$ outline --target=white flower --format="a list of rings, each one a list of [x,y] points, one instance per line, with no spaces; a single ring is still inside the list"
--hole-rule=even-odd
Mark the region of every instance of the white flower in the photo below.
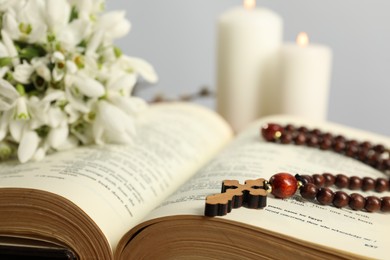
[[[0,42],[0,161],[16,155],[21,163],[33,160],[41,160],[49,153],[88,144],[123,143],[132,144],[136,134],[135,120],[147,107],[146,101],[132,95],[133,89],[140,77],[152,83],[157,82],[157,76],[152,66],[141,59],[127,57],[113,44],[113,40],[122,37],[128,33],[131,27],[130,23],[125,17],[125,12],[118,11],[102,14],[105,0],[0,0],[1,33]]]
[[[13,74],[13,78],[20,83],[27,84],[28,84],[31,82],[32,78],[32,74],[35,70],[33,66],[26,61],[23,61],[23,63],[16,66],[15,66]]]
[[[5,111],[9,110],[15,105],[16,101],[19,96],[19,94],[13,86],[7,81],[3,79],[0,79],[0,111]]]
[[[96,144],[113,143],[125,143],[129,144],[133,142],[133,138],[136,132],[134,123],[134,119],[117,107],[105,101],[99,101],[97,110],[95,122],[93,124],[93,133]]]
[[[104,31],[104,37],[106,41],[111,41],[122,37],[128,33],[130,31],[131,25],[129,21],[125,19],[125,12],[123,11],[112,11],[101,16],[99,20],[97,21],[96,26],[96,30],[99,31]]]
[[[18,154],[18,158],[21,163],[23,163],[29,161],[34,155],[38,148],[38,145],[40,141],[40,139],[38,135],[35,131],[27,130],[26,130],[23,135],[23,136],[20,141],[17,154]]]
[[[41,0],[18,0],[19,3],[14,5],[9,11],[4,14],[3,19],[3,27],[10,35],[13,40],[18,40],[25,41],[29,43],[39,43],[47,41],[45,37],[46,35],[47,27],[43,18],[43,8]]]
[[[130,57],[123,55],[118,59],[117,66],[119,67],[126,71],[133,71],[144,78],[147,81],[152,83],[156,83],[158,81],[158,77],[153,67],[147,62],[142,59],[133,57]]]

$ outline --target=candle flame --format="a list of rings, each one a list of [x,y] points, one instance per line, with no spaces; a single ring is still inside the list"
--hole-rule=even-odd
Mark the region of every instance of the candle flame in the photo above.
[[[250,10],[254,9],[256,5],[256,0],[244,0],[243,4],[245,8],[245,9]]]
[[[297,37],[296,41],[299,46],[304,47],[308,45],[309,41],[309,39],[307,33],[304,32],[300,32]]]

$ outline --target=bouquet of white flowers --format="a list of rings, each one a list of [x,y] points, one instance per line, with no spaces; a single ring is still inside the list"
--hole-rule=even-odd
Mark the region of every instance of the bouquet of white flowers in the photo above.
[[[134,118],[146,107],[146,103],[141,99],[130,95],[139,76],[152,83],[157,81],[157,77],[152,66],[140,59],[126,56],[112,44],[114,40],[127,34],[130,29],[130,23],[125,18],[125,13],[121,11],[103,13],[105,0],[0,0],[1,31],[0,52],[0,160],[15,156],[22,162],[42,159],[49,152],[72,148],[80,145],[112,143],[131,143],[135,133]]]

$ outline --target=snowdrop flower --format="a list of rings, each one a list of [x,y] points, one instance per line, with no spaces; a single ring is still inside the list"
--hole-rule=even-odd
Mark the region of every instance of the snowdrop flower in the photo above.
[[[143,99],[132,96],[133,89],[140,77],[152,83],[157,82],[157,76],[152,66],[142,59],[125,56],[112,42],[127,34],[131,27],[123,11],[103,13],[105,0],[0,0],[0,35],[0,161],[14,156],[22,163],[34,160],[42,160],[47,154],[66,149],[71,149],[80,145],[115,143],[131,144],[136,136],[136,126],[135,121],[148,106]]]
[[[126,114],[126,113],[117,107],[111,104],[106,101],[99,101],[96,113],[96,118],[93,124],[93,133],[96,144],[113,143],[125,143],[129,144],[132,143],[133,137],[136,133],[135,126],[133,121],[134,119]]]
[[[13,8],[10,8],[9,11],[4,14],[3,19],[3,27],[10,35],[13,40],[17,40],[24,41],[30,43],[44,42],[46,34],[47,27],[43,19],[43,13],[42,6],[39,0],[19,0],[17,4],[13,5]]]
[[[24,84],[28,84],[31,82],[32,76],[31,78],[33,71],[34,73],[34,67],[26,61],[23,61],[23,63],[18,65],[14,67],[13,78],[18,82]]]
[[[127,34],[130,30],[131,26],[130,22],[125,19],[125,12],[123,11],[114,11],[103,15],[100,18],[97,22],[95,26],[97,31],[104,31],[104,38],[106,42],[111,42],[112,40],[120,38]]]

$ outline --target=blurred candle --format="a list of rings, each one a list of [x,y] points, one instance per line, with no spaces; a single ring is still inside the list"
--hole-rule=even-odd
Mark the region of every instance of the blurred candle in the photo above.
[[[221,14],[218,20],[217,59],[217,110],[232,126],[235,131],[238,131],[255,119],[263,115],[266,108],[263,101],[267,87],[271,88],[275,81],[273,77],[276,69],[274,62],[281,44],[282,36],[282,20],[278,15],[271,11],[263,8],[255,8],[255,0],[246,0],[242,7],[236,7]]]
[[[287,43],[282,46],[280,54],[280,86],[278,90],[280,99],[278,103],[280,107],[281,113],[297,115],[318,120],[325,120],[327,116],[329,89],[331,74],[332,51],[329,47],[322,45],[309,43],[309,39],[307,33],[300,33],[297,37],[296,43]]]

